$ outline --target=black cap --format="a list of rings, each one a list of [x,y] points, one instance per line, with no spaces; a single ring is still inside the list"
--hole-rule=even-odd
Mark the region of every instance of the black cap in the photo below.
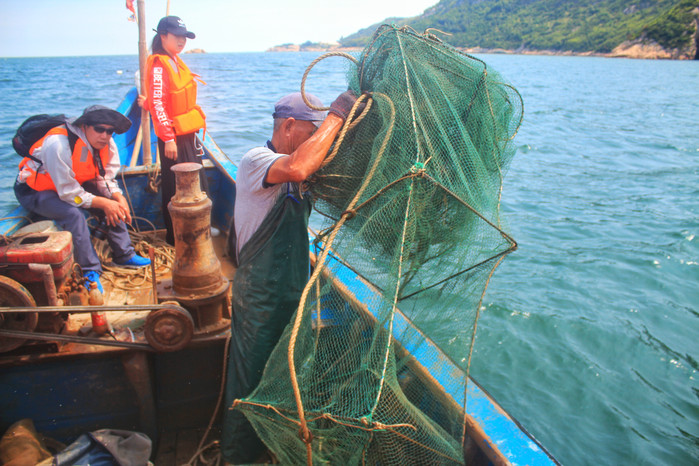
[[[86,107],[82,115],[73,122],[74,127],[84,125],[92,126],[100,124],[113,126],[117,134],[121,134],[127,131],[131,126],[131,121],[126,117],[117,111],[101,105],[95,105]]]
[[[167,16],[162,18],[159,22],[156,30],[155,31],[159,34],[165,34],[170,33],[177,36],[184,36],[190,39],[194,39],[196,35],[192,32],[187,30],[185,23],[177,16]]]

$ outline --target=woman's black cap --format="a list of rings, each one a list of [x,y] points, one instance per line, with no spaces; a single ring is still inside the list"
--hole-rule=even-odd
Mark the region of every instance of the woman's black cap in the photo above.
[[[171,33],[177,36],[184,36],[190,39],[194,39],[196,35],[192,32],[187,30],[185,23],[177,16],[167,16],[162,18],[159,22],[156,30],[155,31],[159,34],[164,34]]]

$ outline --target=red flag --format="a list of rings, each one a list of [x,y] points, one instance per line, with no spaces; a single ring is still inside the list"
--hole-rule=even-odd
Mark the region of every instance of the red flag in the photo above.
[[[133,4],[133,0],[126,0],[126,8],[132,12],[130,13],[132,13],[128,19],[130,21],[135,22],[136,20],[136,14],[135,9]]]

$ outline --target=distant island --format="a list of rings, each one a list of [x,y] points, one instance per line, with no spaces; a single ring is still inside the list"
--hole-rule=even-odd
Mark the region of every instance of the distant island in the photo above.
[[[202,54],[206,53],[205,50],[204,50],[200,48],[193,48],[195,49],[191,49],[184,52],[186,54]]]
[[[301,44],[286,43],[272,47],[266,50],[268,52],[305,52],[309,51],[314,52],[339,51],[352,51],[361,50],[362,47],[355,46],[347,47],[343,46],[338,42],[329,43],[319,42],[312,42],[308,41]]]
[[[337,44],[307,43],[297,45],[289,43],[274,47],[268,51],[307,51],[354,50],[365,47],[380,24],[394,24],[398,26],[408,26],[419,32],[428,30],[446,42],[462,50],[472,53],[486,52],[497,53],[587,55],[654,59],[699,59],[699,0],[442,0],[418,16],[407,18],[389,18],[341,39]]]

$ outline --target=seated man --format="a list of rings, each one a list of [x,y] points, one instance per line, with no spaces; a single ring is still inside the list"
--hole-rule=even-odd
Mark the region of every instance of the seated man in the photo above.
[[[309,243],[307,227],[311,206],[309,193],[299,193],[299,184],[319,169],[356,100],[349,90],[333,101],[327,118],[324,112],[313,110],[305,104],[300,93],[285,96],[275,104],[273,135],[267,146],[254,148],[244,155],[238,169],[234,215],[234,228],[230,254],[238,258],[238,266],[232,290],[231,344],[226,392],[226,406],[221,445],[224,460],[236,464],[254,462],[265,449],[241,411],[229,408],[235,399],[248,396],[260,381],[265,364],[297,307],[309,275]],[[305,94],[315,107],[323,106],[318,98]]]
[[[90,239],[90,234],[83,209],[89,209],[107,225],[106,237],[111,248],[114,264],[127,267],[142,267],[150,264],[150,260],[137,255],[132,245],[126,226],[131,220],[128,204],[115,180],[120,164],[118,150],[111,137],[114,132],[121,134],[129,129],[131,122],[119,112],[103,106],[95,105],[87,108],[79,118],[51,130],[35,144],[32,155],[42,163],[26,158],[20,163],[20,170],[14,188],[17,200],[26,209],[53,220],[64,230],[72,232],[74,259],[81,266],[88,289],[91,282],[96,282],[99,290],[104,292],[99,278],[103,269]]]

